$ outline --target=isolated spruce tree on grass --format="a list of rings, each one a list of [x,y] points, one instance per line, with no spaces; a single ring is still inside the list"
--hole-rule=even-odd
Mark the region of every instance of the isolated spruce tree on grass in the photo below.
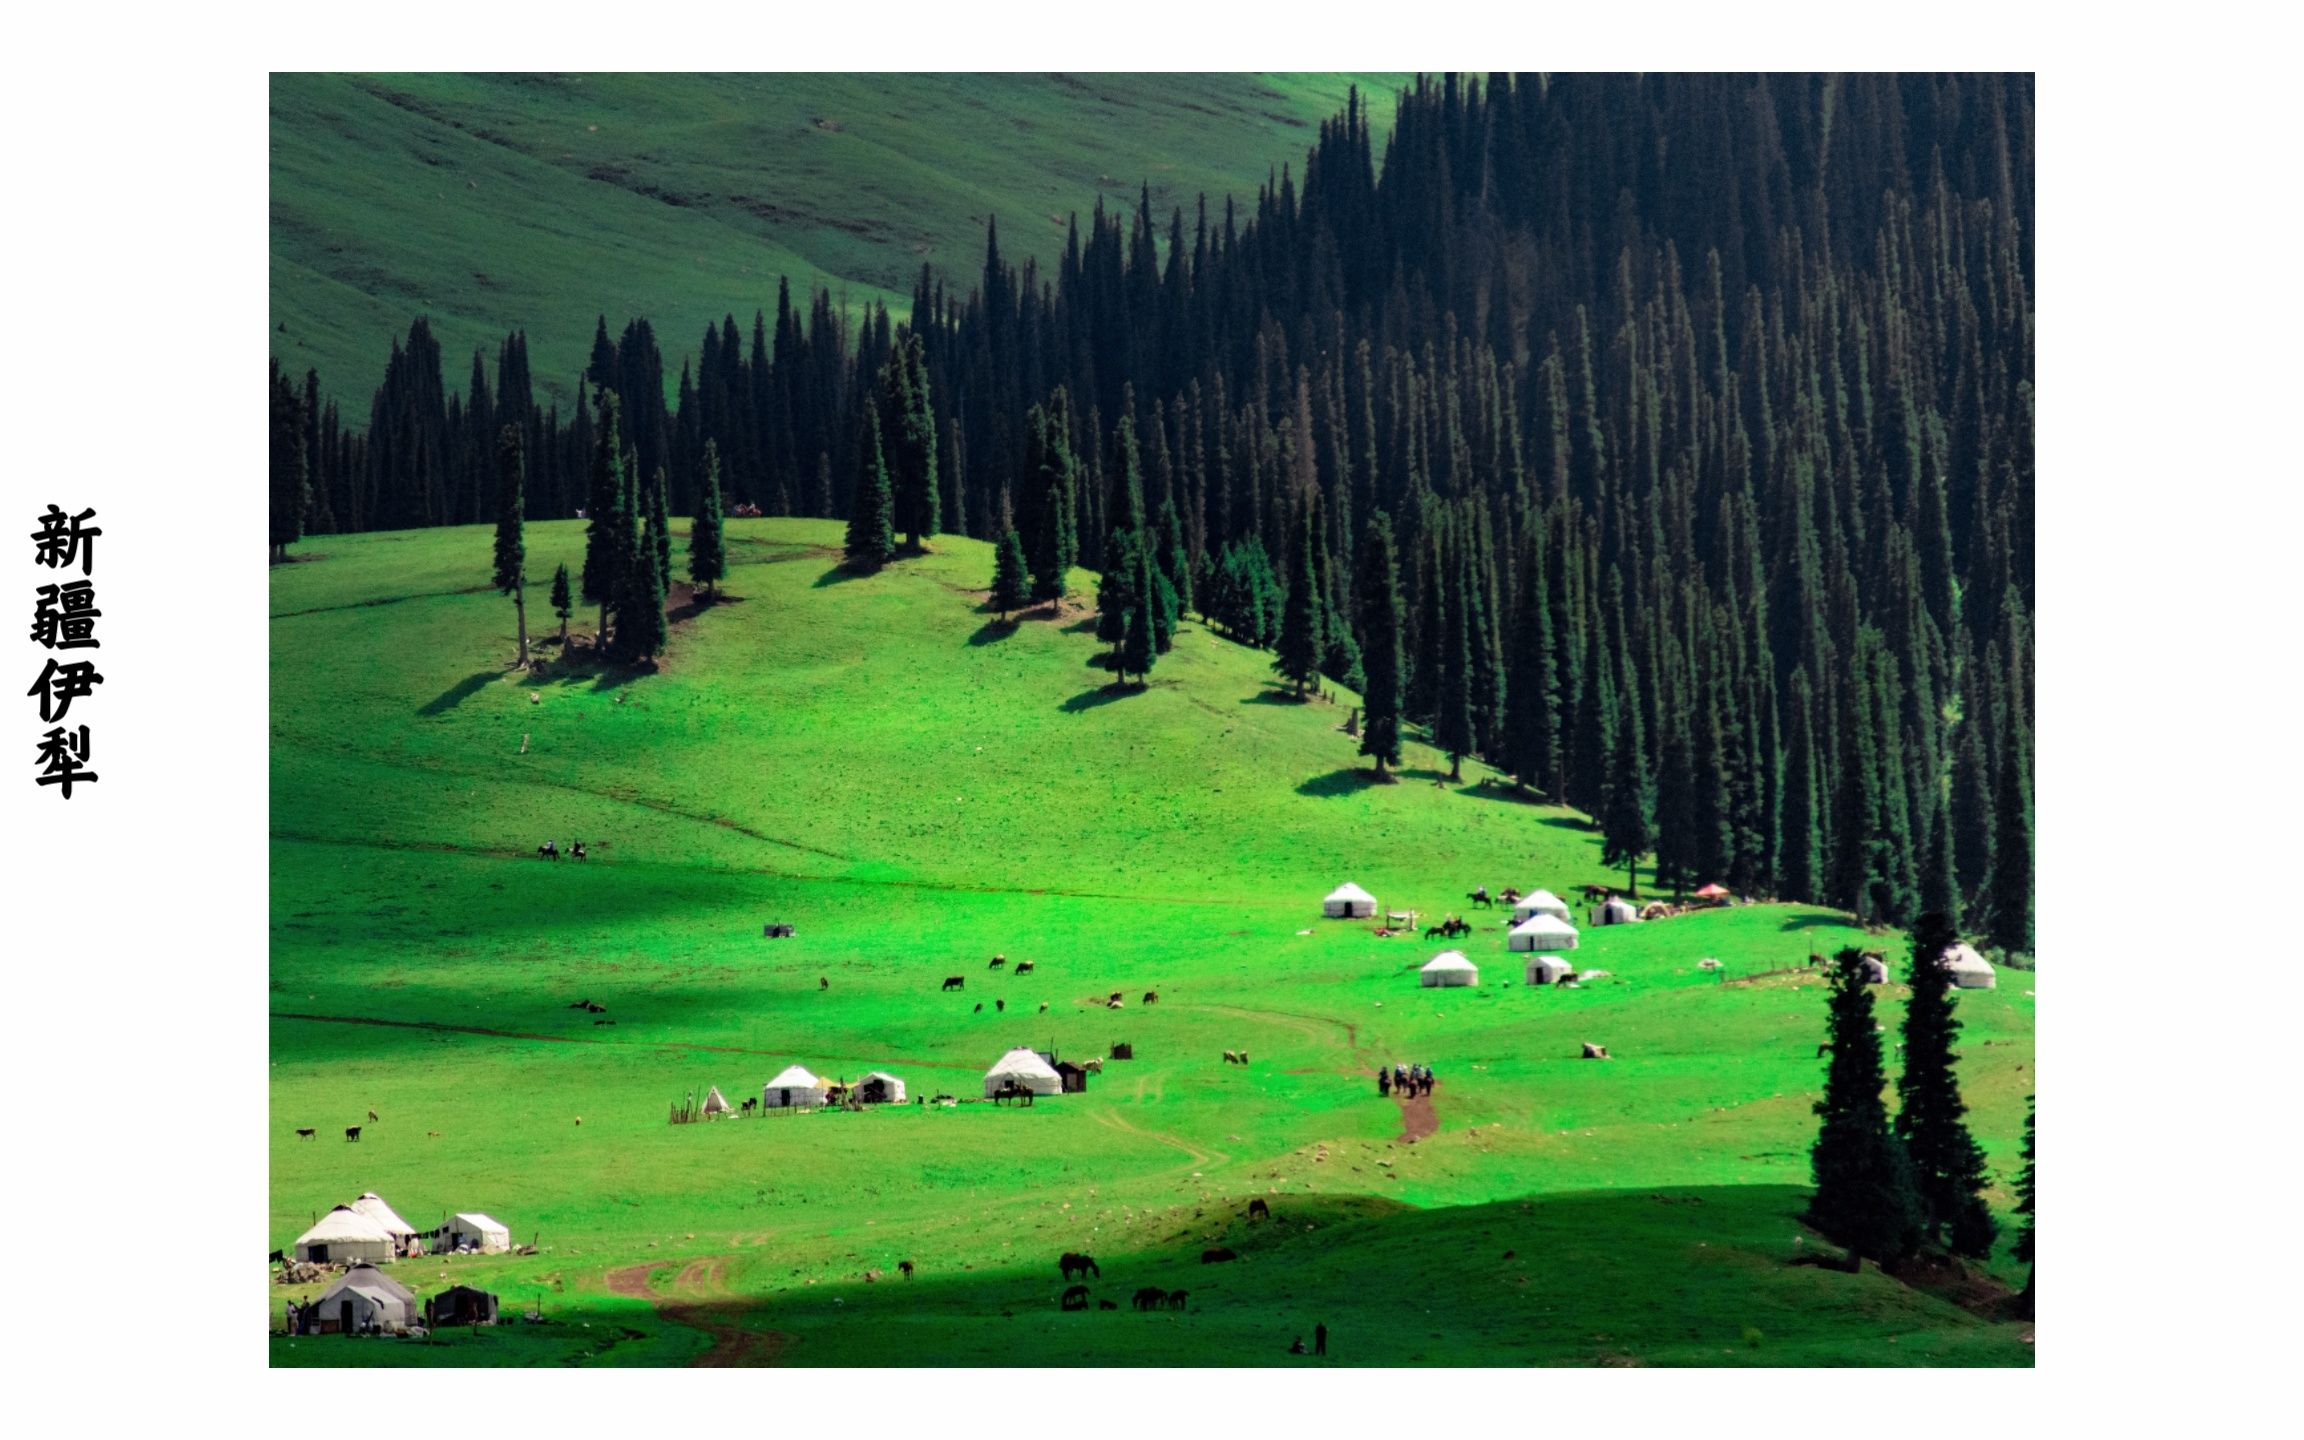
[[[510,594],[515,600],[518,642],[518,665],[525,670],[529,660],[524,601],[524,443],[521,427],[510,423],[499,431],[496,450],[498,483],[493,582],[500,593]]]
[[[1946,915],[1931,911],[1915,921],[1909,981],[1912,991],[1903,1022],[1903,1067],[1898,1079],[1899,1110],[1893,1127],[1909,1158],[1929,1238],[1943,1238],[1955,1253],[1976,1258],[1988,1253],[1998,1228],[1981,1195],[1988,1181],[1984,1156],[1962,1119],[1966,1111],[1955,1071],[1956,1054],[1953,1047],[1960,1030],[1945,959],[1959,939]]]
[[[1149,671],[1155,665],[1158,651],[1159,613],[1164,602],[1159,592],[1160,579],[1153,561],[1150,545],[1139,540],[1128,548],[1134,572],[1132,587],[1134,601],[1127,618],[1121,647],[1119,669],[1123,683],[1130,672],[1138,675],[1140,686],[1148,684]]]
[[[559,643],[564,656],[567,640],[567,626],[573,610],[574,598],[571,592],[570,579],[566,564],[562,563],[556,567],[550,599],[553,610],[560,622]]]
[[[1848,1249],[1852,1262],[1867,1257],[1888,1266],[1913,1255],[1923,1237],[1923,1212],[1904,1149],[1891,1130],[1882,1094],[1885,1080],[1880,1039],[1875,1029],[1873,995],[1864,975],[1861,951],[1849,946],[1835,956],[1828,1001],[1829,1060],[1823,1097],[1813,1106],[1822,1123],[1810,1154],[1815,1190],[1806,1219],[1821,1233]]]
[[[852,565],[877,570],[895,554],[892,495],[878,411],[865,404],[859,427],[852,511],[846,536],[845,556]]]
[[[1396,545],[1389,517],[1380,511],[1370,517],[1360,549],[1357,585],[1360,607],[1360,627],[1366,643],[1362,658],[1366,684],[1363,694],[1364,715],[1359,753],[1373,759],[1378,780],[1388,779],[1385,765],[1401,763],[1400,731],[1402,696],[1402,605],[1399,587]]]
[[[2029,1318],[2034,1314],[2035,1244],[2035,1132],[2036,1097],[2029,1097],[2022,1152],[2023,1162],[2015,1186],[2019,1201],[2015,1212],[2024,1218],[2014,1246],[2014,1258],[2028,1266],[2026,1282],[2017,1302],[2020,1315]]]
[[[1030,598],[1030,581],[1024,557],[1022,541],[1018,531],[1011,527],[1005,531],[996,549],[994,574],[991,587],[990,604],[1004,623],[1012,612],[1025,608]]]
[[[720,460],[716,441],[707,440],[704,448],[702,476],[696,511],[691,524],[688,565],[690,581],[707,595],[716,595],[718,582],[725,576],[726,565],[723,532],[723,500],[720,483]]]
[[[1121,530],[1112,533],[1106,540],[1097,591],[1097,639],[1110,647],[1116,660],[1125,639],[1130,615],[1138,600],[1135,584],[1137,539],[1133,531]]]

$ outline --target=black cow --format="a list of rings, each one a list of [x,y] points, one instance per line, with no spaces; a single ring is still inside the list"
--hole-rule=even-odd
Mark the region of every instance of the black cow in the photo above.
[[[358,1126],[346,1127],[345,1138],[348,1142],[356,1142],[360,1139],[362,1127]]]
[[[965,976],[949,976],[944,979],[941,989],[946,992],[963,989],[965,982]]]

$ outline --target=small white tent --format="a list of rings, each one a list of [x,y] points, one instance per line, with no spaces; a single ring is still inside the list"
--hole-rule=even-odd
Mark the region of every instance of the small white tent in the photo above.
[[[1423,966],[1420,973],[1422,986],[1426,988],[1443,987],[1474,986],[1478,983],[1477,967],[1460,952],[1450,951],[1439,955]]]
[[[873,1071],[866,1074],[852,1087],[851,1094],[859,1103],[869,1104],[905,1102],[906,1088],[903,1080],[884,1071]]]
[[[709,1087],[708,1093],[702,1105],[702,1113],[709,1117],[729,1113],[733,1108],[716,1085]]]
[[[1034,1095],[1058,1095],[1062,1093],[1062,1079],[1056,1070],[1037,1053],[1027,1048],[1018,1048],[1008,1052],[985,1073],[984,1093],[987,1098],[994,1097],[1010,1085],[1031,1091]]]
[[[1373,896],[1355,884],[1347,882],[1328,894],[1323,901],[1323,913],[1326,918],[1366,918],[1375,915],[1377,902]]]
[[[1572,967],[1568,962],[1554,954],[1537,952],[1531,955],[1525,970],[1525,983],[1532,986],[1553,985],[1573,972]]]
[[[462,1248],[468,1243],[481,1253],[499,1253],[511,1250],[511,1236],[508,1228],[485,1214],[474,1212],[460,1212],[453,1215],[445,1227],[448,1243],[451,1248]]]
[[[1515,922],[1521,922],[1540,914],[1549,915],[1565,922],[1571,918],[1569,907],[1557,896],[1547,890],[1539,889],[1526,894],[1513,906],[1512,917]]]
[[[795,1064],[787,1068],[768,1081],[763,1090],[762,1103],[764,1109],[788,1108],[801,1109],[822,1107],[826,1100],[828,1084],[802,1066]]]
[[[351,1208],[379,1225],[392,1238],[396,1254],[407,1255],[416,1252],[413,1244],[419,1233],[401,1217],[375,1192],[366,1192],[354,1201]]]
[[[1860,968],[1863,980],[1868,984],[1888,984],[1891,978],[1887,962],[1883,957],[1875,955],[1863,955],[1860,960]]]
[[[1611,897],[1600,906],[1597,913],[1597,923],[1603,925],[1637,923],[1639,919],[1638,909],[1628,900],[1622,897]]]
[[[1578,931],[1568,922],[1550,914],[1538,913],[1517,925],[1508,933],[1508,949],[1515,951],[1565,950],[1577,948],[1579,942]]]
[[[394,1238],[379,1222],[350,1206],[338,1205],[294,1242],[294,1257],[300,1261],[337,1264],[390,1261],[396,1253]]]
[[[367,1263],[353,1266],[306,1309],[305,1333],[405,1332],[420,1314],[413,1291]]]
[[[1945,967],[1949,971],[1953,985],[1960,988],[1996,989],[1996,973],[1993,966],[1971,946],[1964,942],[1955,946],[1945,957]]]

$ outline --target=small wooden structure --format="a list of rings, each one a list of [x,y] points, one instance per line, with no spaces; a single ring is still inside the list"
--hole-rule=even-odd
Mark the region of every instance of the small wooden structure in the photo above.
[[[424,1317],[427,1328],[436,1329],[448,1326],[494,1325],[498,1322],[499,1302],[495,1294],[465,1285],[456,1285],[424,1301]]]
[[[1058,1060],[1054,1066],[1060,1078],[1062,1093],[1084,1093],[1087,1088],[1089,1071],[1082,1066],[1071,1062]]]

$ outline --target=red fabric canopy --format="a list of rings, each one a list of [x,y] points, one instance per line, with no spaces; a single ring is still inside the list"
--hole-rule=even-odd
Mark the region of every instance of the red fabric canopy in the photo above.
[[[1728,896],[1730,892],[1716,883],[1705,885],[1693,893],[1699,898],[1720,898]]]

